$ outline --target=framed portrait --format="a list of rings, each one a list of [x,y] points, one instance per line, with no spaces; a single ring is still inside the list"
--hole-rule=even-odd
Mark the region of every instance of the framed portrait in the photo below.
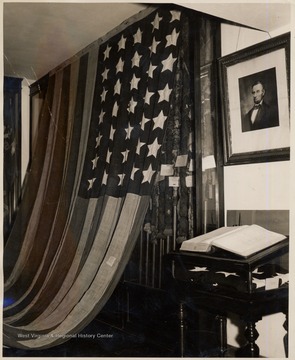
[[[290,33],[288,33],[260,43],[218,59],[220,82],[223,133],[224,151],[224,159],[225,165],[284,160],[288,160],[290,156]]]

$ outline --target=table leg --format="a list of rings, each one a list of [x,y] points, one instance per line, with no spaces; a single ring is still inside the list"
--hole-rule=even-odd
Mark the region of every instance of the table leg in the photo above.
[[[182,302],[180,302],[179,309],[179,316],[180,334],[180,357],[184,357],[185,347],[185,304]]]
[[[216,318],[219,322],[219,335],[220,353],[221,357],[224,357],[227,350],[227,320],[226,316],[220,315],[219,314]]]
[[[256,324],[255,321],[248,321],[246,325],[245,334],[244,332],[245,337],[248,342],[246,345],[239,349],[238,349],[236,353],[237,357],[259,357],[259,348],[255,341],[256,341],[259,336],[259,334],[256,328]]]

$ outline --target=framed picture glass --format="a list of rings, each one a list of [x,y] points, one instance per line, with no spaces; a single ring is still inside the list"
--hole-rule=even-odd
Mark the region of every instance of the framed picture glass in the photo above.
[[[290,96],[289,92],[290,55],[290,34],[288,33],[247,48],[219,59],[220,88],[222,99],[222,116],[225,165],[282,160],[288,160],[290,155]]]

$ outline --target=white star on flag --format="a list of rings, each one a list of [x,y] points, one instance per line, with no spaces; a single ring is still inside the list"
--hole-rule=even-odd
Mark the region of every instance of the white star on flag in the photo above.
[[[121,49],[125,49],[126,37],[125,39],[123,35],[122,35],[120,40],[118,44],[118,51]]]
[[[113,140],[115,131],[115,127],[114,129],[113,125],[111,125],[109,139],[112,140]]]
[[[158,67],[156,66],[150,65],[148,71],[148,76],[151,78],[153,78],[153,74],[154,70]]]
[[[97,155],[96,155],[94,159],[92,160],[91,160],[93,164],[92,169],[95,169],[97,166],[97,162],[99,158]]]
[[[158,12],[155,17],[153,22],[152,23],[154,29],[159,29],[159,22],[160,22],[162,18],[160,16],[159,18]]]
[[[107,75],[109,71],[109,69],[105,68],[104,72],[102,73],[103,81],[107,79]]]
[[[137,102],[132,99],[134,98],[132,98],[129,104],[129,109],[128,107],[129,112],[134,113],[135,108],[137,104]]]
[[[114,92],[114,94],[120,94],[121,90],[121,84],[120,79],[118,79],[115,85]]]
[[[150,65],[148,71],[148,76],[151,78],[153,78],[153,73],[154,71],[157,67],[158,66]]]
[[[102,109],[99,116],[99,123],[102,123],[103,122],[103,118],[105,114],[105,113]]]
[[[87,190],[90,190],[93,186],[94,182],[96,179],[97,178],[93,178],[89,180],[88,179],[89,185]]]
[[[109,149],[106,156],[106,163],[110,163],[110,160],[112,153]]]
[[[121,58],[120,58],[117,64],[116,69],[116,73],[121,72],[123,72],[124,62]]]
[[[132,59],[132,67],[137,66],[135,67],[139,67],[141,57],[143,56],[141,55],[139,55],[137,51],[136,51]]]
[[[172,34],[171,35],[167,35],[166,37],[167,41],[166,47],[170,46],[171,45],[176,46],[178,35],[179,37],[179,33],[176,33],[176,31],[174,27]]]
[[[170,12],[172,17],[170,21],[171,24],[174,20],[178,20],[179,22],[181,14],[179,11],[175,11],[173,10],[171,11]]]
[[[141,32],[139,27],[136,33],[135,33],[133,37],[134,37],[134,44],[139,43],[143,42],[142,41],[142,30]]]
[[[106,185],[107,183],[108,176],[105,170],[104,172],[102,182],[102,184]]]
[[[137,145],[136,154],[138,154],[139,156],[140,152],[141,147],[145,145],[145,143],[143,142],[139,142]]]
[[[101,101],[104,102],[106,97],[107,91],[109,91],[104,89],[106,88],[103,88],[103,91],[101,95]]]
[[[154,39],[153,37],[153,42],[151,46],[149,47],[151,52],[154,53],[156,53],[156,49],[158,45],[160,42],[161,41],[156,41],[155,37]]]
[[[154,92],[149,92],[147,89],[145,97],[145,103],[150,105],[150,99],[154,94]]]
[[[131,85],[130,89],[132,90],[133,89],[138,89],[138,84],[140,80],[140,78],[137,78],[134,73],[131,81]]]
[[[161,90],[158,90],[159,96],[160,94],[159,102],[163,101],[167,101],[167,102],[169,101],[169,97],[172,91],[173,90],[169,88],[168,84],[166,84],[165,88]]]
[[[111,49],[111,46],[110,48],[108,44],[107,47],[105,51],[104,52],[104,60],[105,60],[109,57],[109,53]]]
[[[136,172],[140,170],[139,168],[133,168],[131,172],[131,175],[130,176],[131,180],[134,180],[134,176]]]
[[[112,114],[113,117],[117,117],[117,115],[119,107],[117,101],[116,101],[113,107]]]
[[[126,151],[121,152],[121,153],[123,157],[123,162],[125,162],[127,160],[128,156],[130,150],[128,149],[124,150]]]
[[[118,174],[119,180],[118,186],[121,185],[122,185],[125,174]]]
[[[162,61],[163,67],[162,71],[168,70],[172,71],[174,62],[175,62],[176,58],[173,58],[172,54],[170,53],[169,57],[166,59]]]
[[[142,183],[146,182],[150,182],[152,177],[155,172],[156,171],[152,169],[152,165],[150,164],[147,170],[142,171],[143,177]]]
[[[148,145],[149,151],[149,152],[148,156],[152,156],[156,157],[158,151],[161,146],[158,142],[158,140],[156,137],[154,141],[152,144]]]
[[[164,114],[162,109],[160,113],[158,116],[159,117],[154,118],[153,120],[155,124],[155,128],[159,127],[159,128],[163,129],[164,128],[164,124],[166,120],[167,117]]]
[[[130,136],[132,131],[134,127],[132,127],[129,123],[129,125],[126,131],[126,138],[129,139],[130,139]]]
[[[96,144],[95,148],[96,148],[100,145],[100,141],[102,137],[102,135],[100,135],[96,137]]]

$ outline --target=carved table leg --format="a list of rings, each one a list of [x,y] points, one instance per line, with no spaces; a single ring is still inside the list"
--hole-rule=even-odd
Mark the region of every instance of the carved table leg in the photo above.
[[[219,336],[220,352],[220,356],[223,357],[224,357],[227,350],[227,327],[226,329],[227,324],[227,320],[226,316],[220,315],[219,314],[216,318],[219,322]]]
[[[245,346],[239,349],[236,354],[239,357],[259,357],[259,348],[257,344],[255,342],[259,336],[259,334],[257,330],[256,329],[255,321],[247,322],[247,323],[244,335],[248,342]]]
[[[179,316],[180,334],[180,357],[184,357],[185,345],[185,306],[183,302],[180,302],[179,309]]]

